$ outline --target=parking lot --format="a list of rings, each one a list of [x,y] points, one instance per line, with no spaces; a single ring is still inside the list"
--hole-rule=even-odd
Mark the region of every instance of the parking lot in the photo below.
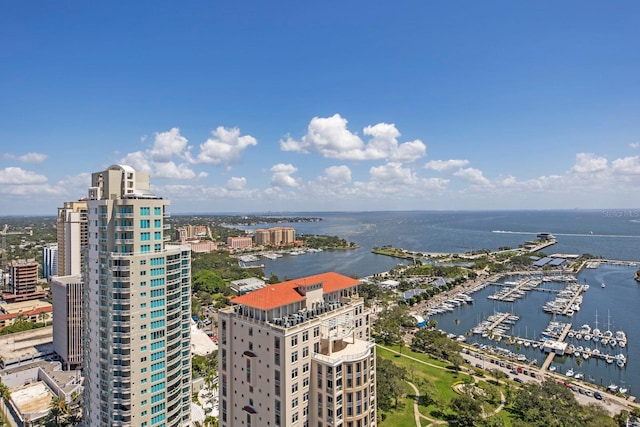
[[[577,401],[582,404],[599,403],[613,415],[617,414],[622,410],[630,410],[625,400],[608,393],[600,391],[586,383],[579,382],[567,377],[557,374],[545,373],[541,373],[538,368],[526,365],[513,361],[502,359],[492,354],[487,354],[480,352],[475,349],[469,349],[465,348],[462,354],[462,356],[466,363],[473,367],[484,370],[490,373],[498,371],[502,373],[508,380],[512,380],[518,383],[522,383],[535,382],[540,383],[549,377],[566,386],[572,390]]]

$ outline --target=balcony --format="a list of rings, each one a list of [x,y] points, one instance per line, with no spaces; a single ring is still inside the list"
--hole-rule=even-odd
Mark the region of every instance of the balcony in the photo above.
[[[115,244],[132,244],[134,243],[134,239],[130,238],[115,238],[114,241]]]

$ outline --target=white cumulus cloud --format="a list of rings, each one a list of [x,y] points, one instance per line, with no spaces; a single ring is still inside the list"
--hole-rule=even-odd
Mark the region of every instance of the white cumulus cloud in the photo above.
[[[366,143],[356,134],[350,131],[347,127],[348,121],[338,114],[325,118],[313,117],[308,126],[307,132],[299,141],[290,137],[280,141],[280,146],[283,151],[289,151],[305,153],[318,152],[324,157],[348,160],[378,160],[383,159],[388,161],[409,162],[415,161],[426,154],[426,145],[419,140],[399,144],[397,139],[400,135],[394,124],[381,123],[365,127],[363,131],[364,135],[371,137]]]
[[[472,184],[481,185],[489,185],[490,181],[485,177],[484,178],[483,172],[478,169],[474,168],[462,168],[455,172],[454,176],[458,177]]]
[[[612,168],[614,173],[627,174],[632,175],[636,174],[640,174],[640,156],[635,156],[631,157],[628,157],[612,160]]]
[[[607,168],[608,162],[606,158],[602,157],[597,157],[592,153],[576,153],[576,161],[574,165],[571,169],[571,172],[578,173],[589,173],[602,171]]]
[[[425,168],[430,169],[441,172],[453,169],[458,169],[468,165],[470,161],[462,159],[452,159],[448,160],[436,160],[430,161],[425,164]]]
[[[228,180],[228,181],[226,185],[226,189],[233,191],[236,191],[245,189],[247,182],[247,181],[245,177],[233,177]]]
[[[0,185],[26,185],[43,184],[47,183],[47,177],[43,175],[17,167],[7,167],[7,168],[0,170]]]
[[[148,153],[151,160],[157,162],[165,163],[171,161],[174,156],[181,157],[183,156],[187,148],[188,140],[180,134],[180,130],[177,128],[173,128],[166,132],[155,133],[153,146]]]
[[[257,140],[250,135],[240,136],[240,129],[236,128],[227,129],[221,126],[212,132],[212,136],[204,143],[200,145],[200,151],[196,157],[191,161],[195,163],[202,163],[218,165],[221,164],[230,164],[240,162],[243,151],[249,147],[257,145]]]
[[[290,176],[298,171],[296,167],[290,164],[278,164],[273,166],[270,170],[272,173],[271,181],[270,181],[272,185],[280,187],[295,187],[299,186],[299,183],[294,177]]]
[[[352,179],[352,173],[349,167],[344,165],[339,166],[333,166],[329,167],[324,170],[326,180],[335,183],[350,183]]]
[[[17,155],[10,153],[4,153],[4,157],[8,159],[15,160],[26,163],[32,163],[39,164],[44,162],[48,158],[47,154],[32,152],[21,155]]]
[[[417,182],[417,178],[410,168],[403,167],[401,163],[392,162],[387,164],[370,168],[370,176],[372,181],[384,184],[384,185],[395,184],[412,184]]]

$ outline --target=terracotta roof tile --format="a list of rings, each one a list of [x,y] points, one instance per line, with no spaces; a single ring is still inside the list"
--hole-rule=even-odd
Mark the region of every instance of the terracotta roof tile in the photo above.
[[[306,298],[298,292],[297,288],[302,285],[308,285],[322,282],[323,286],[323,292],[328,293],[352,287],[360,283],[360,281],[334,272],[329,272],[316,275],[305,277],[267,286],[257,290],[232,299],[231,302],[264,310],[270,309],[290,304],[296,302],[302,301]]]

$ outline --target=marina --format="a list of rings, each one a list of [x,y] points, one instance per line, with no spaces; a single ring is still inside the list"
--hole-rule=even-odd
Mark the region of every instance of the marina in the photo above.
[[[356,277],[365,277],[389,270],[406,261],[372,253],[371,248],[389,244],[412,251],[438,254],[466,252],[483,248],[517,247],[524,239],[534,239],[540,230],[550,230],[557,240],[552,250],[558,254],[593,254],[604,257],[591,259],[594,268],[583,268],[577,276],[562,277],[568,269],[546,267],[521,274],[496,273],[464,291],[475,300],[472,305],[464,304],[430,317],[438,323],[438,328],[457,335],[464,334],[470,344],[496,346],[496,342],[477,335],[466,335],[476,326],[494,312],[511,312],[521,317],[511,332],[522,338],[523,344],[506,345],[506,338],[499,345],[515,353],[526,355],[528,360],[542,360],[544,356],[535,344],[554,315],[542,311],[541,307],[564,289],[570,277],[578,279],[572,283],[590,284],[589,290],[583,293],[582,308],[571,317],[555,314],[558,320],[572,322],[574,331],[588,323],[594,328],[596,311],[601,331],[607,330],[607,312],[611,312],[611,331],[624,330],[628,339],[624,348],[607,346],[607,353],[614,355],[620,352],[628,356],[624,369],[599,357],[579,358],[565,354],[554,358],[552,367],[563,373],[570,369],[584,374],[585,380],[603,387],[613,383],[633,394],[640,393],[640,365],[636,356],[640,351],[640,328],[635,327],[640,321],[637,303],[640,299],[640,286],[634,279],[640,257],[640,220],[621,217],[604,217],[601,210],[570,210],[564,211],[497,211],[475,212],[433,211],[405,212],[353,212],[317,213],[323,221],[306,223],[291,223],[299,233],[338,235],[356,243],[360,248],[348,251],[325,251],[315,256],[286,256],[273,260],[265,258],[265,275],[300,277],[329,270]],[[486,299],[499,290],[498,286],[486,282],[516,281],[524,277],[548,279],[524,297],[508,302]],[[604,351],[601,343],[574,341],[567,338],[567,343]],[[439,295],[429,301],[429,307],[434,307],[450,298]],[[255,230],[263,225],[243,227]],[[497,234],[491,230],[505,230]]]
[[[506,276],[491,281],[484,287],[478,287],[472,295],[475,302],[473,309],[477,321],[472,322],[473,314],[468,307],[461,306],[428,315],[438,322],[438,327],[450,332],[454,329],[448,326],[452,319],[457,321],[456,329],[461,328],[468,329],[466,342],[495,353],[499,343],[505,347],[509,358],[538,366],[546,370],[598,385],[618,385],[639,368],[629,358],[629,347],[634,345],[620,325],[613,327],[610,310],[599,310],[606,313],[598,318],[598,310],[592,306],[609,288],[599,286],[604,280],[592,278],[606,269],[618,270],[621,266],[609,263],[600,263],[597,268],[584,269],[579,275]],[[633,386],[627,383],[622,389],[629,394]],[[590,312],[591,321],[585,321],[585,307]],[[589,300],[590,293],[598,295],[593,300]],[[614,279],[606,281],[614,287]]]

